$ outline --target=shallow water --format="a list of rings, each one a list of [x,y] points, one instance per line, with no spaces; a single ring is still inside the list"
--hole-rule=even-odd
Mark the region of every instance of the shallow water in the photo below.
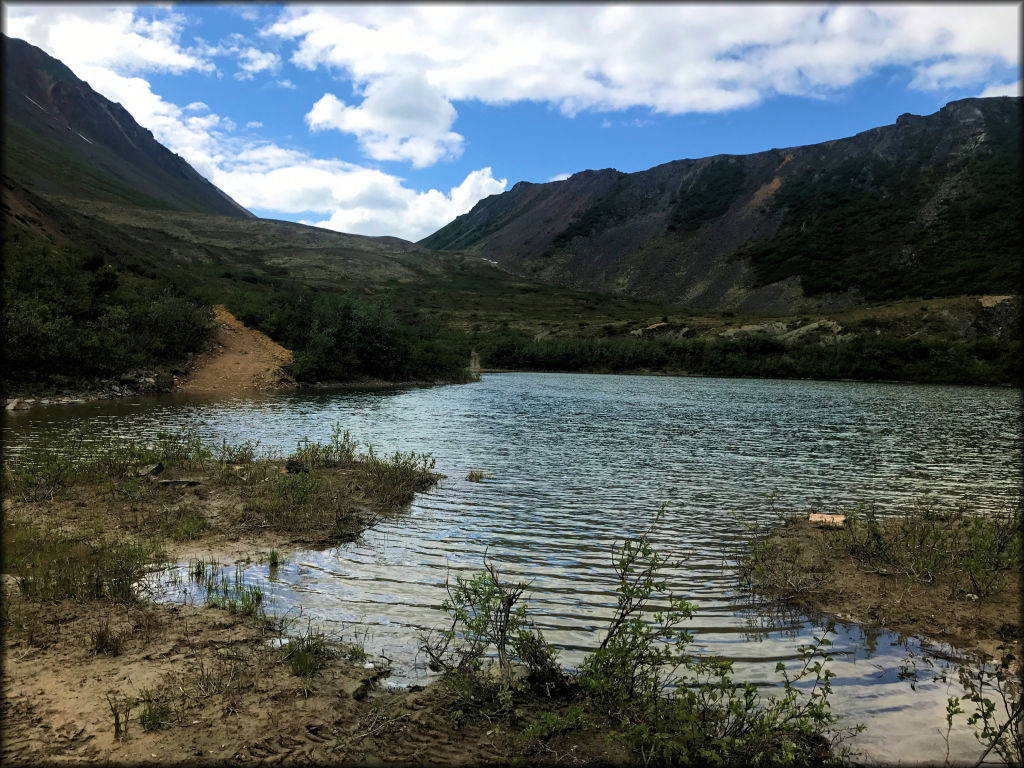
[[[737,677],[769,686],[779,683],[776,661],[797,666],[797,647],[821,633],[820,619],[772,614],[744,599],[732,567],[744,543],[744,523],[775,519],[765,496],[777,489],[780,510],[847,508],[857,502],[873,503],[884,513],[922,496],[990,511],[1010,500],[1020,489],[1020,390],[868,383],[546,374],[486,374],[474,385],[383,392],[299,392],[223,401],[174,396],[14,412],[4,424],[8,450],[80,424],[91,434],[147,436],[159,430],[194,425],[210,443],[259,438],[265,448],[289,453],[300,438],[326,440],[335,421],[379,452],[430,451],[447,480],[416,499],[405,516],[377,525],[361,542],[325,551],[294,551],[272,576],[265,565],[250,566],[245,578],[263,581],[278,611],[305,615],[393,660],[393,684],[421,683],[429,676],[416,652],[418,633],[441,625],[445,579],[479,569],[485,551],[505,576],[530,581],[531,607],[547,639],[562,649],[561,662],[574,667],[595,643],[614,603],[610,556],[617,540],[644,529],[665,505],[654,539],[684,562],[671,576],[676,588],[699,606],[690,628],[698,651],[734,659]],[[947,649],[923,648],[918,641],[839,624],[834,640],[834,711],[869,727],[855,742],[869,761],[943,760],[944,702],[958,687],[931,678],[945,668]],[[954,730],[950,759],[968,760],[980,754],[969,730]],[[478,484],[464,479],[471,468],[490,475]]]

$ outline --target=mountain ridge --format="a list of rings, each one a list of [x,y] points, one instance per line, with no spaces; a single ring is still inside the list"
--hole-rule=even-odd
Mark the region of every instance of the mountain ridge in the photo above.
[[[22,184],[47,193],[174,210],[191,211],[248,218],[254,215],[209,181],[183,159],[156,141],[151,131],[139,125],[121,105],[103,97],[58,60],[25,41],[3,35],[4,92],[4,174]]]
[[[876,127],[842,139],[749,154],[673,160],[633,174],[610,169],[581,171],[562,181],[539,184],[519,182],[507,192],[480,200],[471,210],[418,243],[431,248],[469,251],[497,263],[511,272],[561,286],[609,292],[697,308],[771,312],[825,309],[913,295],[910,288],[937,295],[1019,292],[1020,214],[1020,98],[1014,97],[956,100],[930,116],[901,115],[893,125]]]

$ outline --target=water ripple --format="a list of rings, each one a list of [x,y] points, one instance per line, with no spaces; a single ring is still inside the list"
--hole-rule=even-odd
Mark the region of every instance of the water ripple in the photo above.
[[[246,579],[265,579],[276,606],[301,609],[385,653],[394,661],[396,684],[420,682],[429,674],[417,654],[418,634],[444,624],[445,583],[480,569],[485,551],[507,578],[527,581],[538,626],[561,651],[561,663],[574,667],[595,644],[616,603],[610,556],[618,541],[647,529],[661,505],[665,507],[654,540],[683,563],[669,574],[674,588],[699,605],[691,626],[696,654],[719,654],[735,662],[737,677],[771,689],[779,684],[775,663],[797,670],[799,645],[811,642],[822,626],[805,617],[769,618],[742,596],[731,567],[744,546],[745,524],[776,520],[765,496],[777,488],[786,510],[847,508],[865,502],[886,515],[923,496],[942,503],[970,502],[980,511],[995,509],[1020,491],[1021,436],[1008,426],[1020,423],[1020,391],[992,388],[827,382],[489,373],[474,385],[393,392],[288,393],[225,401],[203,401],[179,395],[7,413],[3,434],[9,451],[81,424],[96,438],[109,434],[143,436],[192,425],[211,443],[259,438],[263,447],[289,453],[301,438],[326,440],[334,421],[382,454],[400,450],[432,453],[446,478],[436,489],[418,496],[406,515],[380,524],[359,542],[325,551],[292,553],[272,580],[263,565],[250,567]],[[898,673],[908,654],[929,655],[915,640],[843,625],[834,641],[835,711],[871,726],[858,743],[870,760],[945,754],[936,726],[944,721],[946,686],[931,681],[912,685]],[[959,762],[976,756],[971,733],[954,729],[950,759]],[[464,480],[471,468],[489,475],[478,483]]]

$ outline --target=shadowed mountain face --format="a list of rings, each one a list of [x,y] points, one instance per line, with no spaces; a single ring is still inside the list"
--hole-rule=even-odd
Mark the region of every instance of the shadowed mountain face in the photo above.
[[[150,131],[139,126],[124,108],[95,92],[62,63],[24,41],[3,36],[4,94],[4,174],[19,184],[45,193],[156,208],[249,218],[253,215],[194,170],[186,161],[157,142]]]
[[[471,251],[518,274],[568,287],[617,293],[700,308],[777,312],[837,308],[866,301],[979,293],[1007,294],[1020,292],[1021,218],[1020,98],[1004,97],[955,101],[929,117],[902,115],[895,123],[840,140],[742,156],[725,155],[672,162],[630,175],[610,169],[581,172],[564,181],[539,184],[520,182],[508,192],[481,200],[473,209],[419,243],[429,248]]]

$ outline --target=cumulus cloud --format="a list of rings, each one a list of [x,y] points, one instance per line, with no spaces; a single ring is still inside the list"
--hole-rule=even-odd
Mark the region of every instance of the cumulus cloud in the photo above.
[[[978,96],[982,98],[1001,96],[1022,96],[1022,84],[1020,79],[1015,82],[1002,84],[993,84],[984,89]]]
[[[489,195],[502,193],[507,186],[507,179],[494,179],[490,166],[469,173],[462,183],[446,192],[434,189],[423,192],[406,189],[397,177],[366,169],[340,177],[341,186],[334,188],[334,194],[344,196],[328,219],[306,222],[318,226],[339,231],[376,235],[396,235],[411,240],[418,240],[435,231],[457,216],[470,210],[477,201]]]
[[[530,5],[486,6],[440,4],[416,6],[341,5],[289,6],[263,34],[297,42],[292,62],[301,67],[341,72],[369,90],[377,83],[404,73],[418,72],[447,102],[472,99],[495,105],[528,99],[550,103],[569,116],[584,110],[619,110],[640,106],[662,113],[717,112],[749,106],[775,94],[821,97],[849,85],[883,67],[904,67],[914,88],[937,89],[977,82],[980,88],[992,66],[1017,67],[1019,9],[1012,4],[975,6],[876,5],[709,5],[669,4],[652,6],[582,5],[544,6],[543,17]]]
[[[333,129],[356,136],[367,155],[376,160],[408,160],[417,168],[429,166],[441,159],[458,157],[462,151],[463,136],[450,130],[457,112],[451,103],[419,73],[384,77],[374,81],[366,88],[360,106],[349,106],[329,92],[315,103],[305,119],[312,130]]]
[[[461,183],[447,190],[413,190],[399,177],[359,165],[237,135],[234,121],[213,112],[203,101],[193,101],[182,107],[162,98],[139,73],[147,71],[215,71],[214,56],[237,56],[240,77],[280,70],[280,55],[253,46],[245,36],[235,33],[213,45],[200,39],[189,49],[179,43],[184,18],[164,8],[149,8],[145,19],[132,7],[4,5],[6,31],[46,50],[64,62],[99,93],[123,105],[139,123],[153,131],[155,137],[244,206],[269,213],[320,215],[318,225],[351,233],[420,239],[469,209],[483,196],[503,192],[508,180],[494,178],[490,166],[469,173]],[[461,152],[462,137],[449,131],[456,115],[451,103],[423,79],[410,75],[383,79],[364,88],[362,104],[349,107],[335,98],[322,104],[323,120],[318,126],[356,134],[371,156],[380,159],[407,159],[420,166]],[[296,88],[288,79],[275,80],[281,88]],[[259,120],[246,123],[249,129],[263,126]]]
[[[178,73],[191,70],[206,72],[215,71],[215,64],[199,52],[182,47],[178,41],[185,20],[183,16],[164,8],[152,8],[153,18],[143,18],[130,6],[57,5],[29,6],[14,4],[4,4],[5,34],[26,40],[58,58],[75,71],[83,64],[107,67],[126,74],[153,71]]]

